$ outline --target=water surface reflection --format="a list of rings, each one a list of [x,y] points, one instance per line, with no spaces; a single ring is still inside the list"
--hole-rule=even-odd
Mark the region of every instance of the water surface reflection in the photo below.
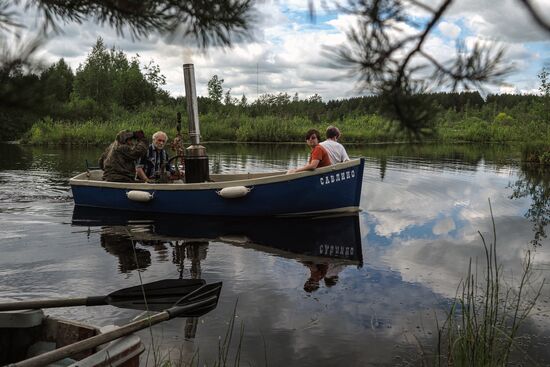
[[[143,270],[151,265],[151,252],[155,253],[158,261],[171,261],[179,266],[179,272],[181,277],[185,257],[192,259],[191,269],[200,267],[200,261],[205,259],[208,248],[208,244],[212,241],[255,250],[286,258],[298,260],[311,270],[310,283],[315,283],[322,279],[330,286],[335,285],[337,278],[337,272],[347,265],[363,266],[360,228],[358,215],[349,215],[306,218],[284,218],[200,217],[151,214],[80,207],[73,209],[72,225],[86,227],[89,234],[96,227],[100,232],[100,243],[106,252],[117,257],[120,271],[124,273],[139,269]],[[196,271],[191,271],[193,277],[198,276]]]
[[[539,229],[546,230],[547,178],[539,178],[519,165],[519,150],[504,146],[442,145],[411,146],[407,145],[348,147],[349,156],[366,156],[361,204],[362,212],[353,218],[326,218],[319,222],[264,222],[253,219],[242,222],[225,218],[202,221],[192,218],[149,218],[114,212],[79,213],[72,201],[67,179],[84,169],[84,160],[95,161],[102,149],[0,146],[0,299],[49,298],[105,294],[122,288],[166,278],[202,278],[209,282],[225,282],[217,309],[197,320],[176,320],[153,327],[153,337],[167,347],[198,349],[202,356],[216,356],[220,338],[224,337],[236,306],[236,325],[244,324],[242,364],[258,365],[267,359],[269,365],[317,366],[322,365],[397,365],[396,355],[409,360],[419,352],[415,339],[430,343],[436,329],[435,315],[446,311],[471,260],[484,258],[479,232],[491,239],[492,223],[487,199],[491,198],[498,237],[498,252],[506,276],[519,274],[525,249],[536,249],[536,266],[546,278],[550,267],[549,240],[540,234],[536,248],[530,243]],[[303,145],[260,145],[211,144],[207,148],[214,172],[256,172],[285,169],[304,164],[308,151]],[[539,307],[527,326],[538,343],[526,352],[544,365],[550,359],[546,350],[550,333],[549,287],[544,287]],[[100,324],[125,323],[137,315],[136,311],[103,307],[52,309],[54,315]],[[520,183],[518,195],[513,196],[515,183]],[[148,332],[141,334],[148,341]]]

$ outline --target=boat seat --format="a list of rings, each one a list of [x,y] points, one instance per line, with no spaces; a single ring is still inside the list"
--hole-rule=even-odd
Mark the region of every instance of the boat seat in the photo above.
[[[36,342],[42,329],[43,323],[45,317],[42,310],[18,310],[16,311],[10,311],[0,312],[0,365],[2,365],[25,359],[26,354],[29,346]]]
[[[40,309],[36,309],[34,310],[26,310],[8,311],[0,312],[0,328],[28,328],[38,326],[42,324],[44,317],[44,312]]]

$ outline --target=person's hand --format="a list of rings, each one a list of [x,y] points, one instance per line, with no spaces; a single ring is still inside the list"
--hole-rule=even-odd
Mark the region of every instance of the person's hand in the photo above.
[[[145,139],[145,135],[143,131],[144,130],[133,131],[133,137],[137,139],[138,140],[143,140]]]
[[[296,170],[294,169],[290,169],[285,173],[287,174],[291,174],[296,172]]]

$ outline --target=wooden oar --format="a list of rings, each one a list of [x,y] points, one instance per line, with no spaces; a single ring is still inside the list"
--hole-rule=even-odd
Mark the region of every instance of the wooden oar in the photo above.
[[[0,304],[0,311],[4,311],[61,307],[78,306],[86,306],[109,305],[121,308],[155,311],[162,311],[173,306],[179,300],[184,296],[198,289],[206,283],[203,279],[167,279],[122,289],[121,289],[104,296],[95,296],[80,298],[74,298],[24,301],[5,303]]]
[[[11,367],[35,367],[47,365],[54,362],[71,356],[80,352],[91,349],[150,326],[176,317],[197,317],[208,312],[216,307],[221,289],[223,283],[219,282],[201,286],[201,287],[185,296],[173,307],[150,317],[130,323],[112,331],[97,335],[92,337],[37,356],[23,361],[8,365]]]

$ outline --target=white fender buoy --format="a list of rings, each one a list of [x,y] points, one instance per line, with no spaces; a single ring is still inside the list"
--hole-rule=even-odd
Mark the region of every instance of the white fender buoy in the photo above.
[[[251,190],[251,188],[248,188],[244,186],[235,186],[233,187],[227,187],[217,191],[217,194],[224,198],[228,198],[227,199],[243,197],[248,194]]]
[[[145,191],[133,190],[126,192],[126,194],[129,200],[140,202],[148,202],[152,200],[153,198],[153,194]]]

